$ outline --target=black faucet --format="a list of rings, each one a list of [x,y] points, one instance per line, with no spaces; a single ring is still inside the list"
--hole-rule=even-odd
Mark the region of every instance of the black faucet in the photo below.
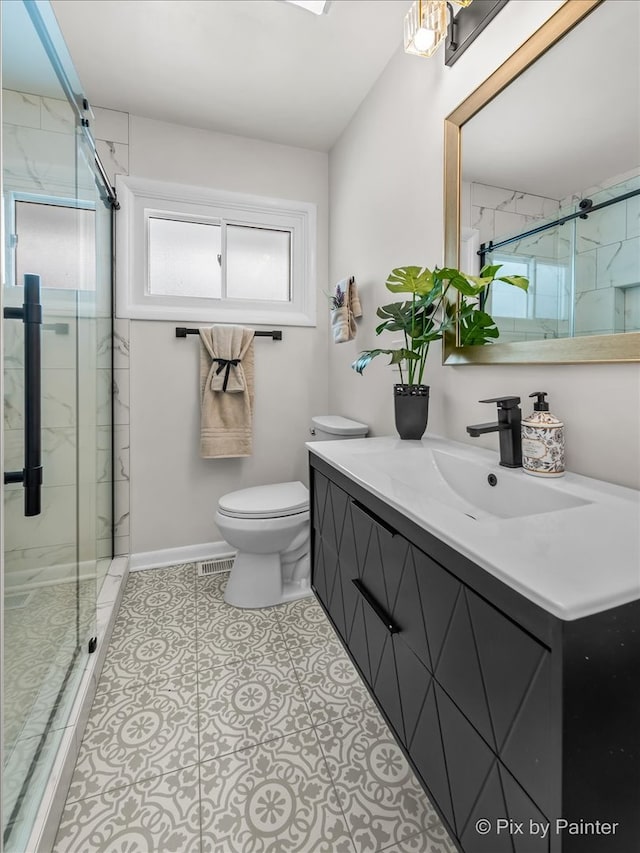
[[[498,422],[493,422],[467,426],[466,430],[473,437],[496,431],[499,433],[500,465],[512,468],[522,467],[521,421],[520,398],[516,396],[507,396],[478,401],[484,403],[496,403],[498,408]]]

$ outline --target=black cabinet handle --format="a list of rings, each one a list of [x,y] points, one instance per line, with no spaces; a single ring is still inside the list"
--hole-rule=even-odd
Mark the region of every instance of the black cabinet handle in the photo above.
[[[392,537],[396,535],[395,529],[382,519],[355,499],[350,499],[353,506],[367,517],[371,521],[379,527],[383,529],[386,533]]]
[[[22,483],[24,488],[24,516],[33,516],[41,514],[41,493],[42,479],[41,452],[41,343],[42,307],[40,303],[40,276],[27,274],[24,278],[24,303],[22,308],[5,308],[3,314],[5,319],[21,319],[24,325],[24,406],[25,410],[24,467],[23,471],[5,472],[4,483]]]
[[[384,625],[388,632],[393,635],[394,634],[400,633],[400,627],[393,623],[382,607],[376,601],[358,578],[351,580],[352,583]]]

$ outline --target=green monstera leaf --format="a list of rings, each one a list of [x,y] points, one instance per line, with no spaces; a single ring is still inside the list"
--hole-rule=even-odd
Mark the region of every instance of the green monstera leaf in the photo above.
[[[397,349],[374,349],[361,352],[358,358],[353,362],[352,366],[360,375],[372,360],[379,355],[383,354],[387,354],[391,356],[389,365],[400,364],[404,361],[418,360],[420,356],[416,353],[408,349],[401,348]]]
[[[505,282],[511,285],[527,291],[529,283],[527,278],[520,276],[515,275],[513,276],[505,276],[497,277],[496,280]]]
[[[475,305],[466,306],[459,312],[460,340],[462,345],[483,345],[487,343],[489,339],[495,339],[499,337],[499,331],[492,317],[484,311],[479,310]]]
[[[377,308],[376,315],[385,321],[376,327],[376,334],[380,334],[383,331],[401,331],[408,332],[411,327],[412,307],[412,302],[405,302],[401,303],[393,303]]]
[[[392,269],[386,282],[387,289],[393,293],[411,294],[404,301],[387,304],[378,308],[376,314],[381,321],[375,329],[377,336],[384,332],[401,333],[404,338],[404,347],[393,349],[373,349],[362,352],[352,366],[360,375],[375,357],[385,354],[390,356],[390,365],[398,365],[402,379],[404,366],[409,383],[422,383],[429,347],[432,342],[440,339],[458,323],[462,345],[483,345],[499,337],[499,331],[492,317],[479,307],[479,299],[493,281],[501,281],[524,290],[528,290],[528,280],[521,276],[498,276],[502,265],[486,265],[477,277],[453,268],[430,269],[417,266],[406,266]],[[457,300],[452,300],[446,293],[457,291]]]
[[[395,293],[412,293],[418,295],[424,295],[430,292],[433,288],[435,284],[434,275],[429,269],[416,266],[409,266],[393,269],[389,275],[386,284],[387,289]]]

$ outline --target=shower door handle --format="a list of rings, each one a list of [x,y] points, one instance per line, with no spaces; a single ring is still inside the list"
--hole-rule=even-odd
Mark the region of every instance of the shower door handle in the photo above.
[[[4,472],[4,483],[22,483],[24,490],[24,516],[33,516],[41,514],[41,491],[42,481],[41,448],[41,343],[42,307],[40,303],[40,276],[27,274],[24,278],[24,303],[22,308],[4,308],[4,319],[21,319],[24,325],[24,467],[22,471]]]

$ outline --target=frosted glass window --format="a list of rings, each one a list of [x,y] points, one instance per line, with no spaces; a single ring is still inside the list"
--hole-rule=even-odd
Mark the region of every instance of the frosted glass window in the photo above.
[[[150,294],[186,297],[221,298],[221,226],[213,224],[149,217],[148,222],[149,257],[148,262],[149,290]]]
[[[498,281],[491,284],[487,310],[493,317],[525,318],[528,316],[527,293],[519,288]],[[493,254],[489,263],[502,265],[498,273],[499,276],[507,276],[514,275],[530,277],[530,269],[527,261],[521,262]]]
[[[226,234],[226,268],[227,298],[234,299],[265,300],[286,302],[290,300],[290,273],[291,239],[290,232],[254,227],[227,225]]]
[[[15,201],[15,228],[17,239],[15,260],[16,284],[22,285],[25,274],[40,275],[42,287],[78,290],[95,290],[96,285],[95,242],[95,210],[35,202]]]
[[[128,177],[116,176],[121,212],[116,219],[117,270],[116,279],[116,308],[118,317],[209,323],[315,326],[316,294],[316,205],[308,202],[278,199]]]
[[[534,296],[535,296],[535,318],[564,320],[568,319],[568,306],[566,278],[566,269],[560,265],[537,262],[536,268]]]

